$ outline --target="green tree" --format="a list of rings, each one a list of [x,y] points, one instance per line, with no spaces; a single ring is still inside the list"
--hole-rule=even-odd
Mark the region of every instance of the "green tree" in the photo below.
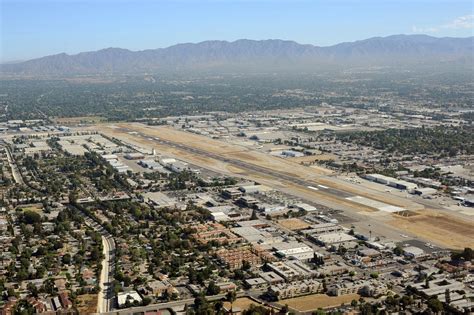
[[[235,301],[237,297],[236,294],[236,292],[232,290],[232,291],[227,292],[226,296],[226,300],[231,304],[231,310],[230,308],[231,315],[233,312],[233,304]]]

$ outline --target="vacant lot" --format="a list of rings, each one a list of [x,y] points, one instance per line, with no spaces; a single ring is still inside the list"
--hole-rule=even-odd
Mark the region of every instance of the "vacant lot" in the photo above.
[[[290,307],[295,309],[301,312],[308,312],[316,310],[319,308],[327,308],[339,306],[342,304],[350,304],[352,300],[357,300],[361,297],[357,294],[352,294],[334,297],[323,294],[314,294],[290,299],[282,300],[278,303],[285,305],[286,304]]]
[[[240,308],[242,311],[248,309],[252,304],[255,305],[262,305],[254,301],[249,298],[245,297],[242,298],[239,298],[234,301],[232,305],[233,308]],[[230,309],[231,305],[229,302],[224,302],[224,307],[228,309]]]
[[[77,307],[79,314],[89,314],[96,313],[97,311],[97,295],[95,294],[84,294],[86,295],[81,295],[77,297]]]
[[[280,220],[279,219],[278,224],[287,229],[292,230],[300,230],[308,228],[310,225],[303,221],[303,220],[296,218],[290,218],[292,219],[288,219]]]

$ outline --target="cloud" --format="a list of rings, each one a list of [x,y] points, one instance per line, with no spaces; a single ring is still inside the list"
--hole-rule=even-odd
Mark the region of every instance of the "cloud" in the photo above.
[[[442,26],[443,28],[456,29],[473,29],[474,27],[474,14],[470,14],[472,15],[467,15],[459,17],[455,19],[451,22]]]
[[[474,13],[469,15],[461,16],[456,18],[450,22],[442,25],[426,27],[422,27],[412,26],[412,33],[436,33],[440,31],[449,29],[453,30],[466,29],[474,29]]]

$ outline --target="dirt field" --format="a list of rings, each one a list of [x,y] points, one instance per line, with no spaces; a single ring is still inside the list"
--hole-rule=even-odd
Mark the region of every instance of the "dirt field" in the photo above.
[[[236,299],[232,305],[233,308],[237,307],[241,309],[242,310],[248,309],[252,304],[255,305],[259,305],[258,303],[254,301],[249,298],[245,297],[241,298]],[[231,304],[228,302],[224,302],[224,306],[226,309],[230,309]]]
[[[287,229],[296,231],[297,230],[301,230],[309,227],[310,225],[300,219],[296,218],[290,218],[292,219],[288,219],[280,220],[279,219],[278,224]]]
[[[467,222],[451,217],[428,210],[427,213],[421,214],[415,216],[407,217],[394,216],[389,222],[391,225],[427,239],[435,240],[448,248],[457,249],[462,249],[466,247],[474,247],[474,224],[471,222]]]
[[[97,116],[83,116],[79,117],[71,117],[53,118],[53,120],[56,124],[65,125],[76,125],[81,123],[85,124],[95,124],[100,122],[104,120],[105,118]]]
[[[297,310],[301,312],[308,312],[316,310],[319,308],[326,308],[339,306],[343,303],[346,304],[350,304],[353,299],[357,300],[361,297],[357,294],[352,294],[335,297],[322,294],[316,294],[314,295],[308,295],[306,296],[283,300],[278,303],[283,304],[288,304],[288,306]]]
[[[79,314],[89,314],[96,313],[97,311],[97,295],[95,294],[84,294],[86,295],[81,295],[77,297],[77,307]]]

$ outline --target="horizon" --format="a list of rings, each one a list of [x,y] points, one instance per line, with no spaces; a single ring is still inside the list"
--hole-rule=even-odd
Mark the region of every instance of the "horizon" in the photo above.
[[[473,9],[470,1],[439,1],[429,2],[424,0],[408,1],[362,1],[340,0],[333,1],[241,0],[214,0],[196,1],[192,0],[134,1],[121,0],[114,2],[107,0],[47,0],[40,3],[30,0],[3,0],[2,9],[0,63],[18,62],[61,53],[72,55],[82,52],[95,51],[109,47],[114,47],[137,51],[169,47],[181,43],[196,43],[209,40],[220,40],[232,42],[241,39],[257,40],[274,39],[290,40],[298,43],[324,47],[376,37],[385,37],[397,34],[411,35],[420,34],[437,37],[473,37]]]

